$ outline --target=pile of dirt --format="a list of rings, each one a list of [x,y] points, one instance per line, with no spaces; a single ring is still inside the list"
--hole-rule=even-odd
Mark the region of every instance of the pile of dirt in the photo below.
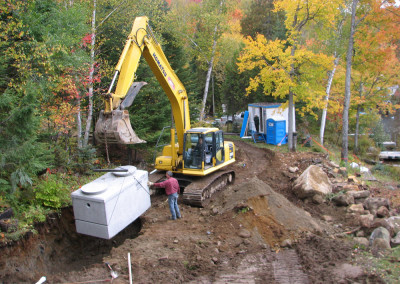
[[[279,247],[282,241],[286,239],[295,239],[300,236],[305,232],[320,233],[324,230],[326,231],[330,228],[312,217],[309,213],[302,209],[295,206],[282,195],[274,190],[267,184],[255,177],[248,181],[234,186],[230,189],[223,192],[219,198],[218,203],[223,205],[223,212],[231,211],[242,212],[246,214],[239,214],[244,225],[254,231],[256,231],[263,237],[264,241],[272,247]]]
[[[62,215],[42,226],[37,235],[31,235],[14,246],[1,249],[0,278],[6,282],[35,282],[42,276],[46,276],[49,283],[86,282],[111,279],[110,271],[104,263],[109,263],[118,274],[113,283],[126,283],[129,278],[127,255],[131,254],[133,282],[140,283],[319,283],[336,283],[343,280],[340,275],[343,267],[351,267],[351,245],[344,239],[337,239],[333,235],[344,230],[349,223],[345,211],[326,203],[320,204],[307,203],[296,198],[291,189],[295,176],[288,171],[288,167],[298,167],[301,174],[310,164],[326,163],[326,156],[316,153],[276,153],[238,140],[236,155],[237,162],[229,168],[236,171],[236,183],[216,194],[207,208],[197,208],[179,204],[183,218],[175,221],[169,220],[169,211],[166,195],[152,196],[152,206],[142,217],[111,240],[103,240],[76,234],[71,208],[64,210]],[[361,273],[351,277],[352,281],[375,280],[374,276]],[[330,215],[334,219],[329,223],[323,220],[323,215]]]

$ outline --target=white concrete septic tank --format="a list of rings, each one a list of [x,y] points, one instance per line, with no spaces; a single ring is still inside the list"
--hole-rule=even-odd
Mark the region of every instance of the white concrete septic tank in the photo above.
[[[110,239],[116,235],[140,216],[151,206],[148,184],[148,171],[139,170],[133,166],[122,166],[117,168],[115,172],[108,172],[102,176],[74,191],[71,195],[76,227],[77,232],[83,234],[106,239]]]

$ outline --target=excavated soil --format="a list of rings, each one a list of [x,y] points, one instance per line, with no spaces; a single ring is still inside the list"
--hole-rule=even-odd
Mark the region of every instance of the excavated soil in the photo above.
[[[298,200],[291,190],[292,182],[298,175],[289,173],[288,167],[298,167],[301,174],[310,164],[325,163],[325,155],[313,153],[292,153],[284,154],[258,148],[251,144],[237,141],[236,163],[230,167],[236,172],[236,183],[215,195],[206,209],[180,205],[183,218],[176,221],[170,220],[166,195],[152,196],[152,206],[144,215],[111,240],[104,240],[76,234],[72,209],[66,207],[61,214],[49,217],[47,222],[38,227],[38,234],[28,234],[22,241],[0,248],[0,283],[34,283],[43,276],[47,276],[47,283],[100,283],[104,282],[129,283],[128,252],[131,256],[133,283],[355,283],[382,283],[378,276],[350,271],[356,269],[351,264],[352,244],[345,238],[336,237],[354,225],[347,218],[344,209],[325,203],[317,205]],[[119,276],[113,280],[106,262]],[[333,218],[333,222],[322,221],[325,214]]]

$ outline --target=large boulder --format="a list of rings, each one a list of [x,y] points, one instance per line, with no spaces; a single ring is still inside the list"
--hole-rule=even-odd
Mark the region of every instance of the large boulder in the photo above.
[[[346,194],[340,194],[336,196],[331,200],[338,206],[347,206],[351,205],[355,203],[354,198],[353,196]]]
[[[400,245],[400,232],[398,232],[395,237],[391,239],[391,245],[392,247],[396,247]]]
[[[365,214],[367,215],[363,215],[359,216],[359,223],[362,228],[370,228],[374,219],[374,216],[371,214]]]
[[[391,237],[395,235],[393,229],[387,221],[386,219],[380,218],[376,218],[372,221],[371,226],[371,228],[377,228],[382,227],[386,229],[389,233]]]
[[[382,227],[377,227],[372,233],[369,240],[371,247],[373,243],[376,239],[382,239],[389,244],[389,248],[390,247],[390,243],[391,239],[389,231],[386,228]]]
[[[370,191],[368,190],[362,190],[358,191],[356,190],[354,191],[348,191],[347,194],[351,195],[355,198],[353,199],[359,199],[366,198],[370,196]]]
[[[390,252],[391,248],[391,241],[390,234],[388,230],[382,227],[379,227],[374,230],[371,235],[369,240],[372,254],[376,257],[381,257],[386,255]]]
[[[294,192],[298,197],[302,199],[316,195],[316,194],[325,195],[332,193],[332,185],[328,178],[327,174],[319,167],[314,165],[310,165],[295,181],[293,187]]]
[[[372,214],[376,215],[376,213],[381,206],[386,206],[389,210],[390,208],[389,200],[385,198],[371,197],[370,197],[365,200],[364,204],[363,204],[365,209],[370,211]]]
[[[400,231],[400,216],[393,216],[391,217],[386,219],[386,220],[388,223],[393,229],[394,234],[398,234]]]

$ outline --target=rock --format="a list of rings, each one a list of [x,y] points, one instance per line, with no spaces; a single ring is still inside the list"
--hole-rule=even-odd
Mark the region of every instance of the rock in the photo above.
[[[1,219],[0,222],[0,231],[8,233],[11,233],[17,231],[18,227],[18,220],[16,219]]]
[[[390,253],[391,248],[390,246],[390,242],[386,241],[387,240],[380,238],[378,238],[373,241],[371,251],[374,256],[380,258],[378,257],[382,257]]]
[[[350,280],[352,279],[356,279],[363,276],[364,274],[363,270],[360,266],[356,266],[346,263],[344,263],[334,270],[336,275],[341,279],[338,283],[347,283],[351,282],[352,283],[357,283],[353,281]]]
[[[316,194],[326,195],[332,193],[332,185],[328,178],[326,174],[319,166],[311,165],[306,169],[301,176],[295,180],[294,184],[293,189],[295,193],[298,197],[303,199],[312,196]]]
[[[336,196],[331,200],[338,206],[348,206],[352,204],[354,204],[354,197],[350,195],[345,194],[341,194]]]
[[[370,211],[372,214],[376,215],[376,213],[379,207],[384,206],[388,208],[388,209],[390,208],[389,204],[389,200],[385,198],[382,198],[370,197],[366,199],[364,203],[364,207],[365,209]]]
[[[176,238],[173,242],[174,244],[178,244],[179,242]]]
[[[357,184],[360,184],[359,180],[354,176],[349,176],[348,178],[348,182],[353,182]]]
[[[348,191],[359,191],[359,189],[358,185],[352,184],[347,184],[343,185],[343,190]]]
[[[1,213],[0,214],[0,219],[8,219],[14,216],[14,213],[12,208],[8,208],[6,209]]]
[[[248,239],[244,239],[243,242],[243,244],[247,246],[251,244],[251,241]]]
[[[213,256],[212,261],[214,264],[218,263],[218,258],[217,257],[214,257]]]
[[[362,214],[364,212],[364,208],[362,204],[352,204],[348,207],[347,211],[350,212],[352,212]]]
[[[367,238],[363,237],[355,237],[354,240],[357,244],[364,246],[366,248],[370,247],[369,246],[369,242]]]
[[[351,190],[346,193],[354,197],[354,199],[368,198],[370,195],[370,191],[368,190],[360,190],[362,191],[356,190]],[[358,189],[358,186],[357,187]]]
[[[374,216],[371,214],[366,214],[368,215],[363,215],[359,216],[359,223],[362,228],[370,228],[372,223],[374,219]]]
[[[391,245],[392,247],[396,247],[400,245],[400,232],[398,232],[395,237],[391,239]]]
[[[283,242],[282,240],[281,247],[283,247],[286,248],[284,247],[291,248],[292,246],[292,241],[289,239],[285,239]]]
[[[219,212],[218,208],[214,207],[212,209],[212,213],[213,215],[217,215]]]
[[[388,223],[392,229],[394,234],[398,234],[400,231],[400,216],[393,216],[386,219],[385,219]]]
[[[323,220],[328,222],[332,222],[333,220],[332,216],[327,215],[323,215],[322,218]]]
[[[251,233],[247,230],[246,229],[242,229],[238,232],[238,236],[240,236],[242,238],[249,238],[251,237]]]
[[[379,207],[376,213],[377,217],[382,217],[380,218],[389,217],[390,213],[388,208],[384,206],[380,206],[382,207]]]
[[[369,240],[369,243],[372,247],[373,242],[377,239],[383,239],[388,245],[390,249],[390,234],[388,230],[386,228],[382,227],[377,227],[372,233]]]
[[[288,169],[290,173],[295,173],[300,170],[299,169],[298,167],[289,167]]]
[[[329,166],[333,167],[334,168],[339,168],[339,165],[332,161],[328,160],[328,162],[327,162]]]
[[[365,235],[364,231],[360,230],[358,232],[357,230],[356,237],[365,237]]]
[[[317,194],[312,197],[312,201],[316,204],[321,204],[325,202],[325,200],[323,196],[319,194]]]
[[[339,170],[339,172],[342,176],[347,177],[348,173],[347,172],[347,168],[345,167],[340,167]]]
[[[377,228],[382,227],[386,229],[389,232],[390,236],[393,236],[394,234],[393,230],[389,223],[384,219],[378,218],[377,218],[373,220],[371,224],[371,228]]]

